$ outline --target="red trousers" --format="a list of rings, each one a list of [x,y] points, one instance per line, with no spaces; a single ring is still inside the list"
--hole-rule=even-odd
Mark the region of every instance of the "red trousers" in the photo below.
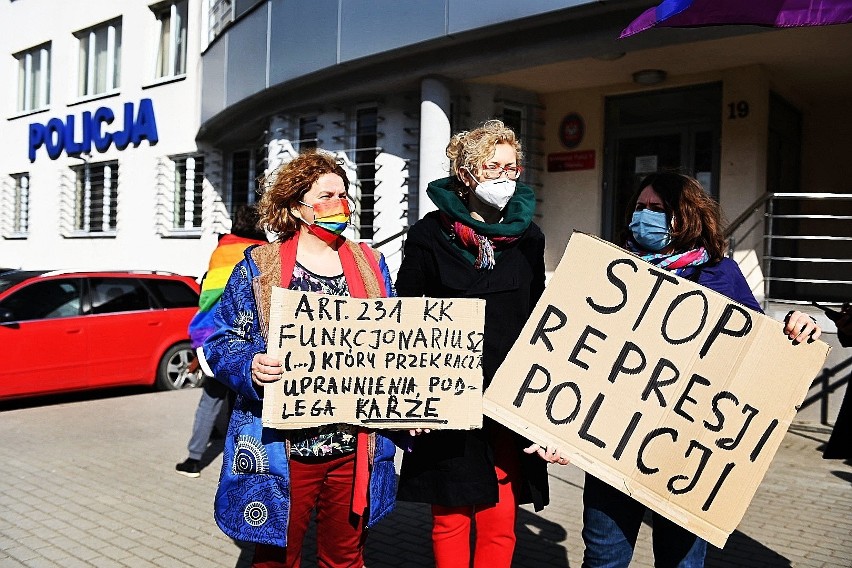
[[[290,461],[290,515],[286,548],[261,544],[256,545],[252,568],[299,568],[304,538],[308,527],[312,511],[316,508],[317,561],[320,568],[360,568],[364,566],[363,553],[366,534],[363,528],[362,518],[351,513],[351,502],[354,482],[355,464],[355,453],[343,457],[321,461],[301,462],[295,459]]]
[[[495,469],[498,481],[498,502],[494,504],[457,507],[432,506],[433,523],[432,538],[436,568],[471,568],[471,530],[474,525],[476,534],[473,561],[473,568],[510,568],[516,542],[515,527],[520,476],[520,466],[516,446],[508,431],[499,432],[492,442],[495,454]]]

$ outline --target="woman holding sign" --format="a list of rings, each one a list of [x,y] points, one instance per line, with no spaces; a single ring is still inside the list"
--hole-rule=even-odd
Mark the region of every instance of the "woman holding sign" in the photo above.
[[[653,264],[711,289],[758,312],[762,311],[738,265],[725,255],[727,246],[723,233],[719,205],[704,190],[698,181],[688,176],[667,172],[647,175],[629,202],[621,241],[627,249]],[[586,473],[584,493],[584,525],[582,534],[585,545],[583,568],[608,568],[627,567],[630,563],[637,536],[646,510],[645,506],[618,490]],[[653,513],[653,527],[652,532],[655,567],[703,567],[707,542],[657,513]],[[797,310],[787,315],[784,333],[795,343],[820,337],[820,329],[810,317]]]
[[[439,210],[427,214],[409,230],[396,284],[400,296],[469,297],[486,300],[482,361],[484,389],[514,343],[544,288],[544,236],[533,220],[536,201],[532,188],[517,182],[521,174],[521,147],[513,131],[497,120],[491,120],[474,130],[453,135],[447,149],[452,176],[429,183],[427,193]],[[517,505],[532,502],[539,511],[548,501],[546,462],[523,451],[530,443],[486,418],[482,430],[462,431],[431,431],[415,438],[412,451],[404,453],[398,496],[400,500],[431,503],[433,518],[432,541],[437,567],[469,567],[472,555],[475,567],[509,567],[516,539],[514,529]],[[560,458],[556,453],[541,450],[541,455],[550,462]],[[475,549],[471,555],[470,538],[474,522],[476,527]]]
[[[223,466],[215,504],[215,518],[221,529],[234,539],[256,543],[252,566],[265,568],[300,566],[302,544],[313,509],[317,513],[317,554],[320,565],[344,568],[364,566],[363,553],[366,530],[389,513],[394,505],[394,445],[380,434],[338,424],[300,430],[276,430],[261,427],[263,387],[282,378],[282,362],[266,354],[271,289],[275,286],[297,290],[364,298],[394,295],[388,270],[382,255],[365,245],[360,246],[340,236],[349,222],[348,177],[334,156],[326,152],[313,151],[300,155],[274,173],[258,205],[262,225],[278,235],[277,242],[248,249],[226,285],[215,320],[216,332],[203,344],[202,366],[238,394],[223,452]]]

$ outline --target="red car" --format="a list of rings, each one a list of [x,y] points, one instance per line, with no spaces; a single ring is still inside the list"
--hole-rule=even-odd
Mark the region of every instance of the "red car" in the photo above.
[[[188,340],[188,324],[198,308],[199,286],[192,277],[158,272],[108,271],[101,272],[8,270],[0,273],[0,350],[3,354],[0,369],[0,399],[127,385],[153,385],[161,389],[176,389],[198,386],[201,377],[189,367],[196,357]]]

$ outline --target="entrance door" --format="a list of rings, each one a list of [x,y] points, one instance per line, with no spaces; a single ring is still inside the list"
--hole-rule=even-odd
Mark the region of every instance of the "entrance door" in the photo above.
[[[715,84],[704,86],[608,99],[604,185],[604,204],[603,235],[614,242],[625,223],[625,210],[627,202],[645,175],[660,171],[675,171],[696,177],[711,195],[718,198],[718,189],[721,87]]]

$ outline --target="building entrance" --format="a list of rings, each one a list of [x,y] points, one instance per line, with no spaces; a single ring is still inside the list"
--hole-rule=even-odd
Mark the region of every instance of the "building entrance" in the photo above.
[[[626,203],[644,176],[659,171],[674,170],[696,177],[711,195],[718,197],[721,85],[714,84],[682,89],[659,91],[654,93],[608,98],[606,105],[606,145],[604,167],[604,216],[602,223],[604,237],[613,240],[617,239],[619,231],[624,224]]]

